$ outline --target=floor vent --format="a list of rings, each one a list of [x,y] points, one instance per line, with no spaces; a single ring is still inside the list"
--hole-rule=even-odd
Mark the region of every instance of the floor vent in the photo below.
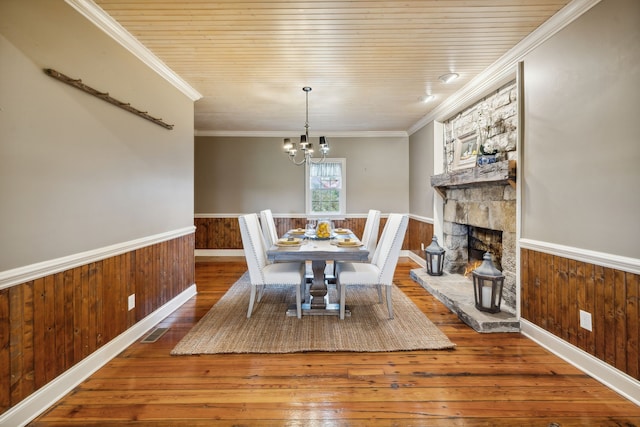
[[[153,343],[155,342],[167,332],[169,328],[154,328],[146,337],[142,339],[141,343]]]

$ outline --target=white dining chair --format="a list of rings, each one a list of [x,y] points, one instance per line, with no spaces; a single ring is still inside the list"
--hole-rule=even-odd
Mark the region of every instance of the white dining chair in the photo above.
[[[351,285],[368,285],[377,286],[379,300],[382,304],[382,286],[386,287],[386,295],[389,318],[393,320],[392,291],[393,277],[408,224],[408,214],[392,214],[388,217],[379,242],[370,263],[346,262],[338,263],[336,269],[336,283],[340,296],[340,319],[344,319],[345,311],[346,288]]]
[[[305,280],[305,274],[304,263],[296,262],[268,263],[265,244],[257,213],[239,216],[239,222],[244,252],[248,268],[251,285],[250,300],[247,315],[250,319],[257,293],[259,288],[258,303],[261,299],[265,287],[271,285],[290,285],[295,287],[296,297],[296,316],[301,319],[301,294]]]
[[[364,229],[363,234],[361,240],[363,244],[369,252],[369,260],[370,262],[375,251],[378,239],[380,219],[381,212],[378,210],[370,209],[366,220]]]
[[[268,248],[276,244],[278,237],[277,229],[275,223],[271,209],[265,209],[260,212],[260,219],[264,237],[267,248]]]
[[[369,252],[368,260],[370,263],[376,248],[378,237],[381,212],[378,210],[370,209],[367,216],[364,229],[361,240],[364,246]],[[335,283],[336,277],[336,263],[327,264],[325,271],[325,276],[330,283]]]

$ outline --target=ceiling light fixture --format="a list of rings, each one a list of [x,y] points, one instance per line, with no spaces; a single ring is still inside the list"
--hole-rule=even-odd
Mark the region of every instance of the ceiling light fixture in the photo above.
[[[311,163],[319,163],[324,161],[329,150],[328,142],[324,136],[319,136],[319,146],[322,157],[315,161],[313,160],[312,156],[314,152],[312,144],[309,139],[308,106],[308,95],[312,88],[306,86],[302,88],[306,95],[305,134],[300,136],[300,141],[297,145],[288,138],[284,138],[283,146],[284,150],[288,155],[291,162],[297,165],[301,165],[306,162]],[[295,159],[298,151],[303,152],[303,158],[299,160]]]
[[[418,99],[422,102],[425,103],[432,101],[434,98],[435,100],[435,95],[431,94],[426,95],[422,96]]]
[[[455,73],[446,73],[448,74],[441,75],[439,78],[439,80],[446,84],[451,82],[455,80],[459,77],[459,74]]]

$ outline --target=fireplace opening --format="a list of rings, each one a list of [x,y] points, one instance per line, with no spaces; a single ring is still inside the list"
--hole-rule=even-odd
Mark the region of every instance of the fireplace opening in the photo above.
[[[468,226],[468,260],[469,264],[477,264],[482,261],[485,252],[489,252],[492,256],[492,261],[497,269],[502,270],[502,231],[472,226]]]

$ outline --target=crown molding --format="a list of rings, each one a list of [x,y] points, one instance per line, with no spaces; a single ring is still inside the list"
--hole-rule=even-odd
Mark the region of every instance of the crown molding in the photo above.
[[[378,132],[372,131],[336,132],[325,135],[335,137],[407,137],[434,120],[442,121],[461,110],[488,93],[515,78],[516,66],[527,54],[601,1],[602,0],[573,0],[501,57],[406,131],[388,131]],[[111,17],[91,0],[64,0],[72,7],[137,57],[144,63],[182,92],[194,102],[203,96],[181,78]],[[279,137],[293,135],[292,131],[280,132],[196,131],[196,136],[239,136]]]
[[[229,131],[220,130],[216,131],[202,130],[195,130],[195,136],[210,137],[279,137],[289,137],[296,138],[300,136],[300,132],[294,131]],[[408,137],[407,131],[344,131],[320,132],[316,131],[315,134],[330,137],[341,137],[356,138],[360,137],[373,138]]]
[[[432,121],[443,121],[460,111],[487,94],[514,79],[516,75],[517,63],[523,60],[526,55],[579,17],[602,0],[573,0],[501,57],[459,90],[448,98],[410,128],[407,133],[411,135]]]
[[[192,100],[192,102],[204,97],[173,71],[108,14],[91,0],[65,0],[65,2],[130,52],[150,68]]]

